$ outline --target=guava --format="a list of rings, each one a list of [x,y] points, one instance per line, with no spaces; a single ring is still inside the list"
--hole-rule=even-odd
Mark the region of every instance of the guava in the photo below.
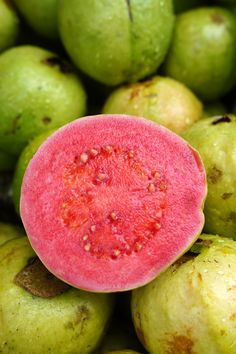
[[[210,118],[210,117],[223,115],[227,113],[227,109],[224,103],[220,101],[215,101],[207,103],[204,105],[203,114],[202,118]]]
[[[0,52],[1,52],[7,48],[10,47],[14,45],[17,39],[19,31],[19,20],[17,15],[11,4],[10,0],[0,0]]]
[[[15,155],[19,155],[21,151],[33,137],[46,131],[60,127],[66,123],[83,115],[86,107],[86,95],[82,83],[69,64],[54,53],[35,46],[20,46],[9,49],[0,55],[0,150]]]
[[[0,304],[1,310],[0,333],[0,352],[11,354],[30,353],[30,354],[55,353],[66,354],[70,353],[83,354],[91,353],[101,341],[112,313],[114,300],[112,294],[98,294],[85,292],[73,288],[54,277],[43,265],[33,251],[26,237],[22,237],[5,243],[0,248]]]
[[[143,1],[135,0],[131,1],[127,0],[118,0],[114,1],[106,0],[101,1],[93,0],[84,1],[82,0],[61,0],[58,5],[58,16],[59,30],[61,38],[66,50],[73,61],[81,70],[94,79],[108,85],[116,85],[126,82],[133,82],[145,77],[155,72],[163,61],[169,47],[174,25],[174,17],[172,4],[172,0],[147,0]]]
[[[220,234],[236,239],[236,161],[235,157],[236,143],[236,117],[232,115],[224,115],[222,116],[208,118],[201,120],[196,123],[185,132],[183,136],[190,144],[198,150],[203,160],[206,171],[208,184],[208,192],[204,207],[205,221],[204,229],[207,233]]]
[[[75,287],[95,292],[111,292],[129,290],[147,283],[172,263],[191,245],[201,232],[204,222],[202,209],[206,193],[206,182],[204,166],[197,152],[184,140],[169,130],[141,117],[121,115],[99,115],[81,118],[64,126],[51,135],[39,148],[29,163],[22,182],[20,205],[20,214],[31,244],[41,260],[53,274]]]
[[[21,227],[7,223],[4,223],[0,221],[0,246],[6,242],[11,240],[12,239],[20,237],[25,236],[25,232],[24,231]]]
[[[36,151],[46,138],[47,138],[56,130],[51,130],[43,133],[31,140],[28,145],[24,148],[19,157],[17,163],[15,167],[12,183],[12,196],[16,212],[19,213],[19,206],[21,190],[21,186],[24,174],[28,164],[31,159]]]
[[[14,0],[15,5],[27,22],[35,31],[44,36],[51,39],[57,39],[59,35],[58,33],[57,18],[57,8],[58,0]]]
[[[181,83],[170,78],[158,76],[154,76],[153,78],[140,82],[121,87],[113,91],[106,101],[103,109],[103,113],[122,114],[122,113],[145,117],[168,128],[177,133],[181,133],[192,124],[202,117],[202,104],[196,96],[185,86]]]
[[[236,81],[235,67],[236,55],[236,25],[235,16],[229,10],[218,7],[203,7],[190,10],[177,16],[173,38],[165,63],[165,73],[169,76],[184,83],[198,95],[202,99],[208,101],[215,100],[221,97],[231,90]]]
[[[213,235],[201,235],[190,251],[188,252],[162,274],[149,284],[133,291],[132,300],[132,306],[133,320],[138,336],[150,354],[163,354],[170,353],[181,354],[185,353],[204,354],[227,354],[236,352],[236,345],[235,341],[236,331],[235,320],[236,316],[235,312],[236,266],[236,242],[230,239]]]

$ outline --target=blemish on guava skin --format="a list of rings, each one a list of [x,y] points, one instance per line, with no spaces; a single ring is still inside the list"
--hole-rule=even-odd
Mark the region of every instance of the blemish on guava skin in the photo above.
[[[183,335],[173,335],[171,339],[167,341],[167,349],[166,354],[194,354],[193,348],[194,344],[192,340],[188,337]]]
[[[223,200],[226,200],[232,197],[233,193],[223,193],[221,197]]]
[[[16,132],[20,129],[20,125],[19,121],[20,123],[21,114],[19,114],[13,119],[12,124],[12,125],[11,129],[9,133],[12,134],[16,134]]]
[[[47,298],[53,298],[64,293],[65,292],[70,289],[70,286],[57,278],[47,270],[38,257],[35,257],[30,259],[27,265],[16,275],[14,279],[14,283],[27,291],[33,295],[38,297]]]
[[[42,60],[42,64],[43,63],[51,67],[58,66],[60,70],[63,74],[72,73],[73,71],[72,66],[68,62],[57,56],[53,56]]]
[[[197,239],[196,244],[205,246],[205,247],[209,248],[210,246],[213,242],[213,241],[209,239],[210,240],[198,238],[198,241]]]
[[[135,315],[136,320],[135,323],[136,323],[135,328],[137,336],[138,337],[140,341],[143,345],[145,347],[146,342],[144,334],[142,329],[141,316],[139,312],[136,312]]]
[[[211,124],[212,125],[216,125],[222,123],[229,123],[231,122],[231,118],[229,116],[225,115],[217,117],[216,118]]]
[[[220,24],[224,23],[224,17],[222,15],[215,13],[216,14],[212,14],[211,17],[212,21],[218,24]]]
[[[218,183],[222,177],[223,173],[221,170],[220,170],[215,166],[212,167],[212,168],[208,170],[207,177],[209,183],[214,184]]]
[[[42,118],[42,122],[46,125],[47,125],[53,120],[49,117],[46,116]]]
[[[75,319],[74,321],[70,321],[65,324],[64,326],[65,328],[70,330],[74,330],[77,325],[81,324],[81,328],[80,335],[81,335],[83,331],[84,321],[86,321],[90,316],[90,312],[88,308],[84,305],[80,306],[79,306],[76,314]]]

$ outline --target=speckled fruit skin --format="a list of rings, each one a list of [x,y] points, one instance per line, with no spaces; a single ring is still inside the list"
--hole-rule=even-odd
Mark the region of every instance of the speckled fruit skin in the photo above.
[[[21,153],[15,166],[13,178],[12,183],[12,196],[16,212],[19,213],[19,204],[20,200],[21,186],[24,174],[29,162],[37,150],[40,146],[54,131],[55,130],[51,130],[41,134],[30,141],[28,145],[25,147]]]
[[[205,354],[227,354],[236,352],[235,338],[236,334],[235,292],[236,286],[236,242],[230,239],[211,235],[201,235],[196,244],[192,247],[191,252],[187,253],[152,282],[144,287],[133,291],[132,300],[132,311],[134,323],[138,336],[150,354],[162,354],[171,353],[180,354],[184,353]]]
[[[66,123],[83,115],[86,108],[86,94],[81,82],[69,64],[61,59],[56,54],[38,47],[30,46],[20,46],[9,49],[0,55],[0,150],[13,154],[19,155],[21,151],[34,136],[44,132],[61,126]]]
[[[201,232],[204,222],[202,210],[207,190],[204,166],[197,152],[186,141],[167,129],[144,118],[124,115],[100,115],[83,117],[62,127],[49,137],[39,148],[28,165],[22,183],[20,205],[20,214],[32,246],[48,269],[57,276],[73,286],[86,290],[98,292],[114,292],[132,289],[147,283],[177,259],[184,252],[188,249]]]
[[[184,83],[191,89],[201,98],[208,101],[217,99],[226,94],[232,88],[236,81],[235,68],[234,68],[236,57],[236,25],[235,16],[229,11],[223,8],[217,7],[203,7],[191,10],[177,16],[176,23],[171,45],[165,63],[165,73],[170,76]]]
[[[198,150],[203,160],[207,175],[208,187],[208,192],[204,207],[205,221],[204,229],[207,233],[222,234],[229,237],[236,238],[236,160],[235,156],[236,142],[235,136],[236,134],[236,117],[231,115],[226,115],[212,118],[207,118],[198,122],[188,129],[183,136],[188,142]]]
[[[6,223],[0,222],[0,246],[4,244],[6,242],[11,240],[12,239],[20,237],[25,236],[25,234],[24,229],[17,226]]]
[[[58,33],[57,18],[57,8],[58,0],[13,0],[19,11],[28,23],[35,31],[44,36],[51,39],[57,39],[59,35]]]
[[[19,31],[19,20],[17,15],[15,11],[11,5],[9,1],[4,0],[0,0],[0,52],[1,52],[7,48],[14,45],[17,39],[17,38]]]
[[[113,91],[106,101],[103,109],[103,113],[110,114],[129,114],[144,117],[164,126],[179,134],[189,127],[196,121],[201,118],[202,112],[202,104],[200,101],[186,86],[179,82],[170,78],[158,76],[154,76],[153,78],[139,83],[136,83],[121,87]]]
[[[174,22],[174,18],[171,0],[149,0],[141,1],[137,0],[129,1],[118,0],[114,1],[106,0],[102,1],[92,0],[59,0],[59,29],[62,41],[68,53],[76,65],[87,74],[96,80],[109,85],[116,85],[126,82],[131,82],[136,81],[156,71],[164,59],[170,43]]]
[[[88,293],[71,288],[65,288],[63,292],[49,296],[47,288],[38,290],[41,292],[45,291],[43,296],[34,294],[34,287],[38,285],[33,282],[33,287],[29,280],[24,283],[26,288],[20,286],[16,279],[17,274],[26,266],[32,264],[35,259],[35,254],[30,246],[27,238],[23,237],[8,242],[0,247],[0,296],[1,316],[2,320],[0,323],[0,349],[1,353],[16,354],[29,353],[33,354],[52,353],[69,354],[67,353],[86,354],[91,353],[99,343],[102,338],[113,308],[113,298],[109,295]]]

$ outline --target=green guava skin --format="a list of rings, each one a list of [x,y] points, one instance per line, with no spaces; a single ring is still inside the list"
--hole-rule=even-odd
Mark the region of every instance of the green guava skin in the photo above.
[[[126,82],[134,82],[151,74],[158,68],[163,61],[169,47],[174,25],[174,15],[173,11],[172,0],[147,0],[143,1],[135,0],[133,2],[120,0],[113,1],[107,0],[100,1],[94,0],[82,1],[84,0],[59,0],[58,16],[59,30],[63,44],[69,55],[73,61],[81,70],[94,79],[103,83],[114,86]]]
[[[164,126],[179,134],[185,130],[195,122],[201,118],[203,106],[199,99],[184,85],[182,83],[167,77],[155,76],[148,80],[120,87],[112,92],[105,103],[103,109],[103,113],[113,114],[114,113],[123,114],[121,113],[144,117]]]
[[[210,118],[210,117],[223,115],[227,113],[227,109],[225,105],[220,101],[213,101],[215,102],[210,102],[205,104],[203,108],[203,114],[202,118]]]
[[[15,208],[16,211],[19,215],[19,207],[21,190],[21,186],[24,174],[29,162],[42,143],[54,132],[54,130],[50,130],[41,134],[30,141],[28,145],[24,148],[19,157],[15,167],[12,184],[12,193],[13,201]]]
[[[134,324],[140,339],[150,354],[163,354],[170,353],[181,354],[185,353],[204,354],[227,354],[236,352],[236,345],[235,341],[236,331],[235,293],[236,285],[236,242],[230,239],[212,235],[201,235],[199,240],[193,246],[190,253],[186,254],[148,285],[133,291],[132,300],[132,311]]]
[[[175,13],[177,14],[188,10],[195,7],[199,6],[203,4],[203,1],[201,0],[173,0],[174,8]]]
[[[205,202],[204,210],[205,220],[204,230],[208,233],[219,234],[236,239],[236,160],[235,156],[236,144],[236,117],[232,115],[223,116],[208,118],[200,120],[191,127],[182,135],[200,154],[204,164],[206,171],[208,186],[208,193]]]
[[[10,171],[14,170],[15,165],[17,160],[16,156],[8,154],[8,153],[1,151],[0,152],[0,172],[6,171]]]
[[[69,354],[67,353],[82,354],[91,353],[99,343],[102,338],[113,308],[113,296],[106,294],[100,294],[90,293],[71,288],[59,295],[49,298],[34,295],[25,289],[15,283],[15,277],[29,262],[35,255],[26,237],[22,237],[8,242],[0,247],[0,301],[1,311],[0,334],[0,351],[3,353],[13,354],[28,353],[33,354],[52,353]]]
[[[57,22],[57,8],[58,0],[13,0],[17,8],[27,22],[35,31],[41,35],[50,39],[58,39],[59,36]]]
[[[1,54],[0,59],[0,150],[18,156],[30,139],[39,134],[49,130],[57,128],[75,119],[84,115],[86,108],[86,94],[83,86],[80,80],[68,64],[59,58],[56,54],[38,47],[30,46],[18,46],[10,49]]]
[[[17,39],[19,31],[19,20],[17,15],[10,3],[10,1],[2,0],[0,0],[0,52],[1,52],[7,48],[13,46],[15,43]]]
[[[188,11],[177,16],[176,23],[171,45],[165,63],[165,74],[186,84],[197,96],[206,101],[210,101],[215,100],[225,95],[232,88],[236,81],[235,67],[236,53],[236,25],[235,16],[229,11],[223,8],[217,7],[203,7]]]
[[[6,223],[0,222],[0,246],[4,244],[6,242],[19,237],[25,236],[25,232],[24,231],[21,227],[13,225]]]

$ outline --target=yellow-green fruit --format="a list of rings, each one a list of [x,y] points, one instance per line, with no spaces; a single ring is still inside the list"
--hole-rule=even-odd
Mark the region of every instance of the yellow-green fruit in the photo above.
[[[80,80],[70,65],[54,53],[35,46],[20,46],[9,49],[0,55],[0,150],[4,151],[11,154],[19,155],[22,150],[33,137],[49,130],[57,128],[79,117],[84,115],[86,107],[86,94]]]
[[[204,207],[205,223],[204,229],[207,233],[220,234],[236,239],[236,158],[235,154],[236,148],[236,117],[232,115],[224,115],[222,116],[203,119],[197,122],[182,135],[201,155],[206,170],[208,186],[208,192]]]
[[[87,74],[96,80],[109,85],[116,85],[125,82],[133,82],[145,77],[156,71],[163,61],[168,49],[171,39],[174,22],[174,17],[172,4],[172,0],[147,0],[143,1],[137,0],[130,1],[118,0],[114,1],[106,0],[101,1],[93,0],[59,0],[59,29],[62,41],[68,53],[76,65]]]
[[[24,236],[25,234],[23,229],[17,226],[6,223],[4,223],[0,222],[0,246],[2,245],[6,242],[11,240],[12,239]]]
[[[132,304],[133,321],[140,339],[150,354],[165,354],[169,353],[178,354],[192,353],[197,354],[223,354],[236,353],[236,310],[236,298],[235,294],[236,284],[236,242],[230,239],[211,235],[201,235],[197,242],[193,245],[192,249],[152,282],[145,286],[133,291]]]
[[[184,83],[200,97],[204,100],[215,100],[223,96],[232,88],[236,81],[235,63],[236,59],[236,23],[234,14],[230,11],[219,7],[203,7],[188,11],[177,16],[174,33],[171,45],[166,58],[165,67],[166,74]]]
[[[71,353],[82,354],[87,354],[92,352],[100,342],[102,338],[113,308],[113,297],[109,294],[98,294],[85,292],[72,288],[59,280],[49,273],[33,252],[26,237],[22,237],[8,242],[0,247],[0,306],[1,310],[0,333],[0,352],[6,354],[44,354],[48,353],[67,354]]]
[[[177,133],[181,133],[190,126],[202,116],[202,104],[196,96],[184,85],[177,81],[167,77],[156,76],[151,79],[137,83],[121,87],[115,90],[108,98],[103,109],[103,113],[114,113],[127,114],[145,117],[172,130]]]
[[[11,46],[15,44],[18,35],[19,29],[19,21],[18,17],[9,0],[0,0],[0,52]]]
[[[58,37],[57,14],[57,8],[58,0],[14,0],[14,2],[20,12],[30,26],[37,32],[42,35],[51,39],[55,39]]]

